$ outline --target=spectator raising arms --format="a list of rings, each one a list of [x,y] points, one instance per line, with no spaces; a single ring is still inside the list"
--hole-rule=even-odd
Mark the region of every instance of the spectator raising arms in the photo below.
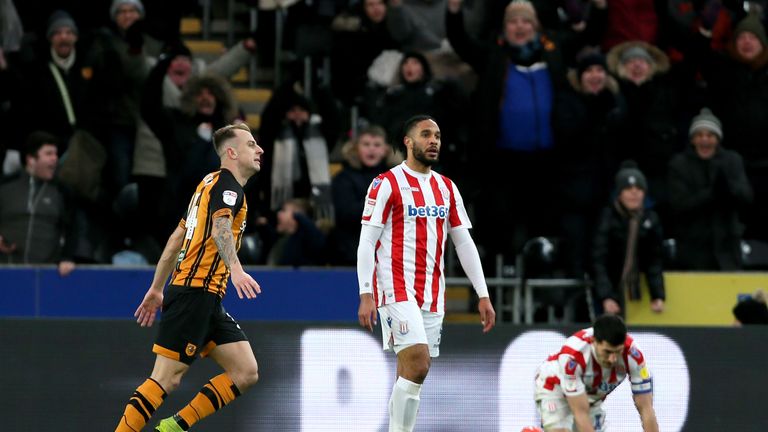
[[[472,137],[477,146],[468,150],[470,177],[487,179],[488,183],[498,187],[483,188],[481,211],[478,215],[481,237],[491,250],[490,257],[500,253],[513,256],[530,236],[545,234],[553,225],[550,199],[552,152],[554,142],[551,121],[554,93],[566,85],[563,46],[560,36],[544,31],[540,26],[536,11],[530,2],[523,0],[512,1],[505,10],[503,35],[497,43],[482,43],[470,37],[465,29],[461,0],[450,0],[448,4],[446,23],[448,39],[458,55],[472,67],[480,78],[474,96]],[[500,233],[494,228],[498,215],[508,216],[509,228]]]

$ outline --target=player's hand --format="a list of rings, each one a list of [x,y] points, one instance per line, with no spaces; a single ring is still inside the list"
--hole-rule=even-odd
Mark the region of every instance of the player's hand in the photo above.
[[[261,293],[260,285],[247,273],[241,270],[237,272],[233,271],[232,274],[232,283],[236,289],[239,298],[241,299],[245,298],[250,299],[256,298],[257,294]]]
[[[376,306],[373,300],[372,294],[368,293],[360,294],[360,303],[358,313],[359,322],[361,326],[373,332],[373,327],[377,324],[376,317]]]
[[[607,299],[603,300],[603,308],[605,313],[615,315],[621,313],[621,308],[617,302],[615,300],[611,299]]]
[[[142,302],[133,315],[137,318],[137,323],[142,327],[150,327],[154,322],[158,310],[162,307],[163,299],[163,292],[150,288],[147,292]]]
[[[661,313],[664,311],[665,305],[664,300],[662,299],[654,299],[651,303],[651,310],[656,313]]]
[[[495,325],[496,314],[494,309],[491,303],[489,298],[485,297],[479,300],[478,307],[481,319],[481,323],[483,326],[483,333],[488,333]]]

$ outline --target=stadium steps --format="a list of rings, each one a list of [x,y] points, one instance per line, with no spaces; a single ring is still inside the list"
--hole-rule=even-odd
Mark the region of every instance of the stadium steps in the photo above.
[[[199,37],[202,32],[202,20],[198,18],[194,17],[186,17],[182,18],[180,26],[180,32],[183,37]]]

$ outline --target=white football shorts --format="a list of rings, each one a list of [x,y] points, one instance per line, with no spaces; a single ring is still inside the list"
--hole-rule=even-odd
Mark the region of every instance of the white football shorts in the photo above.
[[[427,344],[431,357],[438,357],[444,314],[422,310],[415,302],[403,301],[382,306],[378,309],[382,330],[383,350],[388,351],[394,351],[396,354],[407,347],[418,344]]]
[[[575,430],[574,420],[573,415],[566,399],[562,398],[556,399],[545,399],[537,401],[537,406],[542,422],[542,426],[545,430],[550,429],[563,429],[571,431]],[[605,412],[602,408],[602,402],[598,402],[591,406],[589,413],[595,432],[606,432]]]

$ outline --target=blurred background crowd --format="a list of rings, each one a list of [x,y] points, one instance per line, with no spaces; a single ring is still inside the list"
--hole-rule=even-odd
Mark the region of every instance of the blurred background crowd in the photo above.
[[[230,122],[247,121],[265,152],[261,173],[246,186],[249,214],[241,257],[245,263],[280,266],[354,266],[365,192],[373,177],[402,161],[402,122],[416,113],[435,116],[444,136],[438,170],[460,186],[474,223],[474,233],[488,274],[500,259],[509,269],[524,250],[557,246],[557,276],[593,279],[596,303],[606,311],[621,313],[627,296],[635,296],[644,272],[656,312],[664,310],[663,270],[732,271],[768,266],[768,43],[765,0],[285,0],[212,1],[106,0],[96,2],[0,0],[0,164],[0,263],[55,263],[65,275],[79,263],[150,264],[156,261],[166,238],[183,214],[194,188],[204,175],[219,168],[211,142],[212,131]],[[204,30],[189,30],[184,23],[203,17]]]

